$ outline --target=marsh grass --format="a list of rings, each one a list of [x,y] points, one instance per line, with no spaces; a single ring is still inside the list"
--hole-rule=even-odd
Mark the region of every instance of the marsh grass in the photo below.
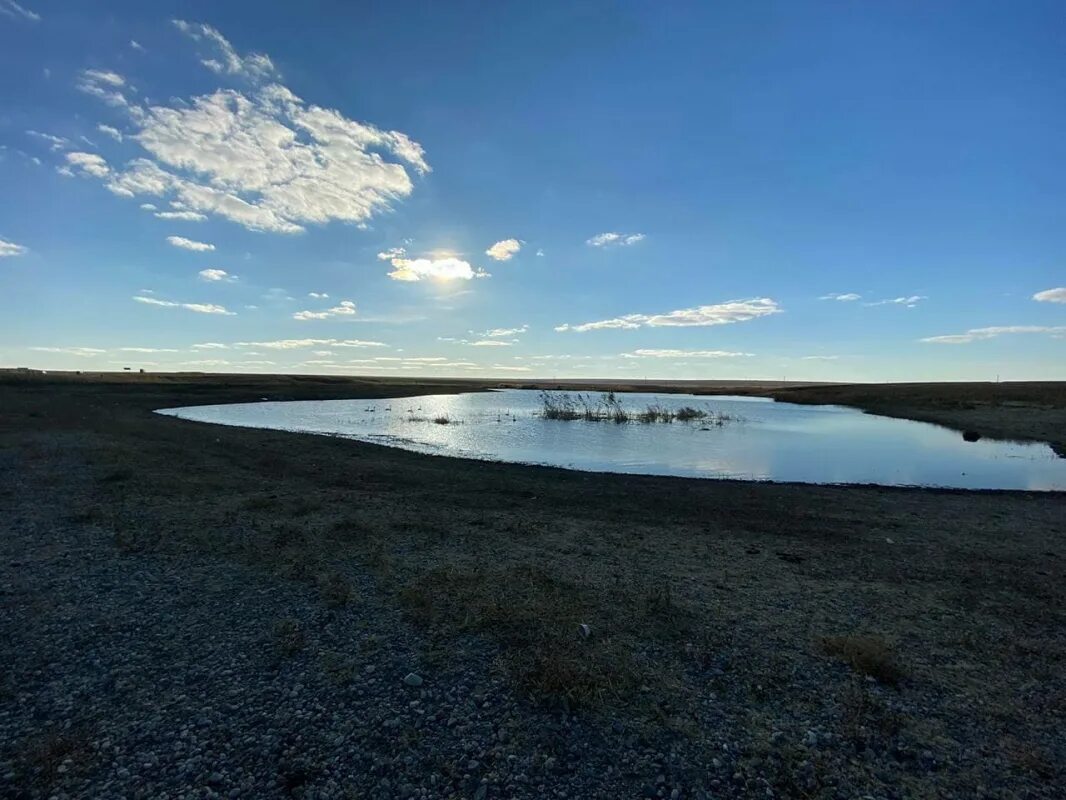
[[[741,417],[721,412],[688,406],[672,409],[658,403],[649,404],[639,411],[631,412],[625,408],[620,398],[613,392],[604,393],[597,399],[588,394],[575,394],[541,391],[540,396],[541,409],[538,416],[550,420],[573,421],[612,422],[619,424],[638,422],[644,424],[681,422],[686,423],[701,421],[710,426],[720,427],[727,423],[743,421]]]

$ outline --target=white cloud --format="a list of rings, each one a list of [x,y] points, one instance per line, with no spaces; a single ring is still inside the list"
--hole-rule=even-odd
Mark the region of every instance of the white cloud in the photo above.
[[[463,341],[463,344],[476,347],[498,347],[511,346],[513,342],[509,342],[495,339],[484,339],[486,340],[467,341]]]
[[[126,135],[141,145],[152,158],[134,159],[125,172],[111,175],[106,187],[127,198],[140,194],[175,197],[189,210],[217,215],[254,230],[299,233],[307,225],[340,221],[360,225],[410,194],[414,187],[405,165],[422,174],[430,171],[421,146],[402,132],[382,130],[347,118],[338,111],[308,104],[280,84],[267,82],[277,74],[268,57],[256,54],[241,57],[219,32],[209,26],[177,21],[174,25],[194,39],[212,46],[214,57],[203,62],[217,72],[249,79],[248,90],[221,89],[210,94],[160,105],[130,106],[128,119],[137,132]],[[98,76],[83,81],[83,88],[117,104]]]
[[[128,45],[133,49],[139,52],[145,52],[146,48],[135,40],[131,39]]]
[[[832,300],[844,302],[852,302],[861,299],[861,295],[854,293],[832,293],[819,297],[820,300]]]
[[[522,326],[513,328],[496,328],[477,333],[478,336],[491,338],[508,337],[522,334],[528,331],[528,325],[524,324]]]
[[[720,325],[747,321],[778,313],[782,310],[775,301],[768,298],[755,298],[748,300],[736,300],[714,305],[708,305],[672,311],[661,314],[632,314],[610,319],[573,325],[567,324],[556,326],[555,330],[561,332],[570,331],[583,332],[606,329],[636,329],[642,327],[684,327]]]
[[[136,295],[132,299],[143,304],[165,307],[178,307],[198,313],[233,316],[235,312],[228,311],[225,307],[214,304],[190,303],[182,303],[155,298],[141,295]]]
[[[375,341],[307,338],[303,339],[291,339],[270,341],[248,342],[236,342],[235,347],[260,347],[266,349],[279,350],[305,349],[320,346],[345,347],[361,348],[382,347],[388,346],[384,343]]]
[[[26,247],[0,238],[0,257],[13,257],[25,254],[28,251]]]
[[[192,344],[192,349],[197,350],[208,350],[229,349],[229,345],[223,343],[211,342],[204,343]]]
[[[200,63],[217,73],[222,74],[239,75],[253,79],[262,79],[278,76],[277,70],[269,57],[263,54],[251,53],[243,57],[239,55],[228,40],[216,29],[206,24],[192,23],[176,19],[172,21],[175,27],[195,41],[206,43],[214,52],[216,58],[203,59]]]
[[[800,360],[819,361],[827,361],[838,360],[840,357],[836,355],[810,355],[806,356],[802,356]]]
[[[297,312],[292,315],[294,319],[302,321],[326,319],[341,316],[353,316],[357,313],[355,303],[349,300],[342,300],[338,305],[323,311],[316,311],[306,310]]]
[[[216,249],[213,244],[201,242],[178,236],[167,236],[166,241],[173,246],[178,248],[201,252],[206,251],[212,251]]]
[[[65,154],[65,158],[69,165],[80,171],[82,175],[104,178],[111,172],[106,162],[100,155],[82,152],[69,152]]]
[[[1033,296],[1033,300],[1041,302],[1066,303],[1066,288],[1060,287],[1037,292]]]
[[[488,256],[498,261],[507,261],[520,251],[522,245],[519,240],[512,238],[499,241],[494,244],[485,251]]]
[[[154,204],[150,203],[143,203],[139,205],[142,210],[153,211],[157,208]]]
[[[537,249],[536,253],[534,254],[538,257],[543,257],[545,254],[543,250],[544,249]]]
[[[224,366],[229,365],[229,361],[218,359],[207,359],[205,360],[194,360],[181,362],[182,365],[187,366]]]
[[[992,339],[1003,335],[1020,334],[1044,334],[1059,337],[1066,335],[1066,326],[1041,326],[1025,325],[1023,326],[999,326],[971,329],[961,334],[943,335],[924,338],[919,340],[926,343],[949,344],[967,344],[975,341]]]
[[[111,126],[103,124],[97,125],[97,130],[106,135],[119,142],[123,142],[123,134],[117,129]]]
[[[413,282],[429,279],[442,281],[453,280],[469,280],[475,278],[491,277],[489,273],[473,267],[466,261],[453,256],[411,259],[407,258],[405,248],[397,247],[378,253],[378,259],[389,261],[394,269],[386,274],[394,280]]]
[[[16,19],[23,19],[32,22],[37,22],[41,20],[41,16],[37,13],[31,10],[26,8],[13,0],[0,0],[0,14]]]
[[[630,353],[620,354],[625,358],[640,358],[644,357],[663,358],[679,358],[683,357],[702,358],[719,358],[752,357],[752,353],[715,350],[693,350],[671,349],[638,349]]]
[[[921,301],[928,299],[926,296],[916,296],[902,296],[864,304],[866,306],[870,307],[888,305],[902,305],[908,308],[913,308]]]
[[[40,132],[35,130],[26,130],[27,135],[48,143],[50,150],[55,151],[63,149],[70,144],[69,140],[63,137],[57,136],[52,134]]]
[[[108,352],[103,349],[84,347],[29,347],[30,350],[39,352],[58,353],[83,357],[93,357]]]
[[[145,353],[176,353],[181,351],[176,349],[164,348],[136,347],[122,347],[118,350],[122,352]]]
[[[327,293],[313,292],[313,291],[308,293],[308,296],[315,299],[328,299],[329,295]]]
[[[646,238],[645,234],[641,233],[631,233],[605,232],[596,235],[587,240],[588,245],[596,247],[619,246],[630,246],[639,242]]]
[[[154,216],[161,219],[171,220],[194,221],[203,221],[207,219],[206,215],[198,212],[186,210],[180,210],[176,211],[164,211],[156,212]]]
[[[213,282],[234,282],[238,280],[237,276],[229,274],[225,270],[214,268],[208,268],[198,272],[199,277],[204,281]]]
[[[89,69],[85,69],[80,73],[76,86],[79,90],[98,98],[107,104],[116,107],[125,107],[129,105],[127,98],[119,90],[126,86],[126,80],[120,75],[112,71]]]

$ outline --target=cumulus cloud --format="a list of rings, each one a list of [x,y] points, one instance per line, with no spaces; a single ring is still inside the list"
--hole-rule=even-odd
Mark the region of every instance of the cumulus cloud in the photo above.
[[[641,233],[629,233],[605,232],[596,235],[588,239],[586,243],[591,246],[596,247],[621,246],[630,246],[639,242],[646,238],[645,234]]]
[[[15,19],[20,19],[32,22],[38,22],[42,19],[38,13],[26,8],[13,0],[0,0],[0,14]]]
[[[0,257],[13,257],[25,254],[27,251],[27,247],[0,238]]]
[[[821,300],[832,300],[844,302],[852,302],[861,299],[861,295],[854,293],[829,293],[831,294],[824,295],[819,298]]]
[[[347,118],[339,111],[309,104],[275,81],[277,72],[267,55],[240,55],[214,27],[177,20],[177,28],[212,50],[203,63],[220,75],[244,78],[248,85],[244,90],[222,89],[206,95],[155,105],[130,105],[127,110],[132,132],[125,135],[148,153],[107,178],[106,186],[120,196],[152,195],[177,199],[185,209],[218,216],[254,230],[297,234],[308,225],[338,221],[360,225],[409,195],[414,188],[407,167],[422,175],[430,171],[421,146],[402,132],[385,130]],[[86,70],[80,82],[81,88],[115,105],[127,104],[120,92],[122,78],[115,73]]]
[[[178,236],[169,236],[165,239],[168,243],[175,247],[199,252],[216,250],[213,244],[201,242]]]
[[[1037,292],[1033,296],[1033,300],[1041,302],[1066,303],[1066,288],[1060,287]]]
[[[337,305],[323,311],[316,311],[306,310],[297,312],[292,315],[294,319],[302,321],[327,319],[342,316],[353,316],[357,313],[355,302],[348,300],[343,300]]]
[[[154,216],[161,219],[170,220],[193,221],[203,221],[207,219],[206,215],[198,212],[186,210],[174,210],[170,211],[160,211],[155,213]]]
[[[96,154],[81,152],[69,152],[65,154],[65,158],[69,166],[84,175],[102,178],[110,174],[110,169],[105,159]]]
[[[233,316],[235,312],[228,311],[224,306],[214,304],[192,303],[184,303],[164,300],[157,298],[142,295],[138,295],[131,298],[135,301],[143,304],[164,307],[181,308],[198,313]]]
[[[85,357],[94,357],[108,352],[103,349],[84,347],[30,347],[29,349],[33,351],[64,354]]]
[[[1066,326],[1044,326],[1024,325],[1022,326],[997,326],[982,328],[970,329],[963,333],[928,337],[918,340],[926,343],[949,344],[966,344],[978,341],[996,338],[1004,335],[1021,334],[1044,334],[1056,337],[1066,336]]]
[[[902,305],[908,308],[915,308],[918,303],[929,298],[925,296],[916,296],[902,296],[864,304],[870,307],[888,305]]]
[[[412,259],[407,258],[405,248],[397,247],[378,253],[378,259],[388,261],[394,268],[386,274],[395,281],[416,282],[429,279],[441,281],[456,280],[470,280],[476,278],[490,277],[489,273],[473,267],[466,261],[453,256],[448,256]]]
[[[126,80],[116,72],[103,70],[85,69],[79,75],[75,86],[81,91],[98,98],[107,104],[116,107],[126,107],[130,104],[121,90],[126,87]]]
[[[488,256],[498,261],[507,261],[520,251],[522,244],[519,240],[512,238],[499,241],[494,244],[485,251]]]
[[[623,353],[621,357],[630,358],[641,358],[645,357],[660,358],[679,358],[683,357],[700,358],[720,358],[753,357],[752,353],[716,350],[653,349],[638,349],[629,353]]]
[[[302,339],[290,339],[269,341],[247,342],[236,342],[235,347],[258,347],[266,349],[277,350],[305,349],[320,346],[363,348],[382,347],[388,346],[382,342],[351,339],[345,340],[331,339],[306,338]]]
[[[214,268],[208,268],[198,272],[199,277],[204,281],[213,282],[234,282],[238,280],[237,276],[229,274],[225,270]]]
[[[555,327],[555,331],[564,332],[569,331],[582,332],[607,329],[635,329],[643,327],[688,327],[721,325],[747,321],[778,313],[782,310],[775,301],[769,298],[756,298],[747,300],[735,300],[722,303],[672,311],[660,314],[631,314],[606,320],[577,324],[565,324]]]

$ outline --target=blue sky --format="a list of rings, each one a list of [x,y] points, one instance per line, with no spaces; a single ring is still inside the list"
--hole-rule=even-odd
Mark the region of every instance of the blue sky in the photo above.
[[[0,2],[0,365],[74,369],[196,370],[368,374],[869,380],[1066,379],[1066,53],[1060,44],[1066,10],[1061,3],[299,3]]]

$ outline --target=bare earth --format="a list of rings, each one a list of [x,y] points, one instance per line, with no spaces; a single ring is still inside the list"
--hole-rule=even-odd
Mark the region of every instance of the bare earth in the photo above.
[[[470,390],[485,382],[237,376],[0,377],[0,664],[0,797],[511,797],[1062,798],[1066,752],[1066,495],[804,486],[592,474],[434,457],[331,438],[203,425],[154,415],[152,408],[258,399],[372,397]],[[1051,441],[1061,448],[1066,391],[1062,384],[959,384],[862,387],[733,383],[682,387],[686,391],[766,394],[791,401],[843,403],[992,435]]]

